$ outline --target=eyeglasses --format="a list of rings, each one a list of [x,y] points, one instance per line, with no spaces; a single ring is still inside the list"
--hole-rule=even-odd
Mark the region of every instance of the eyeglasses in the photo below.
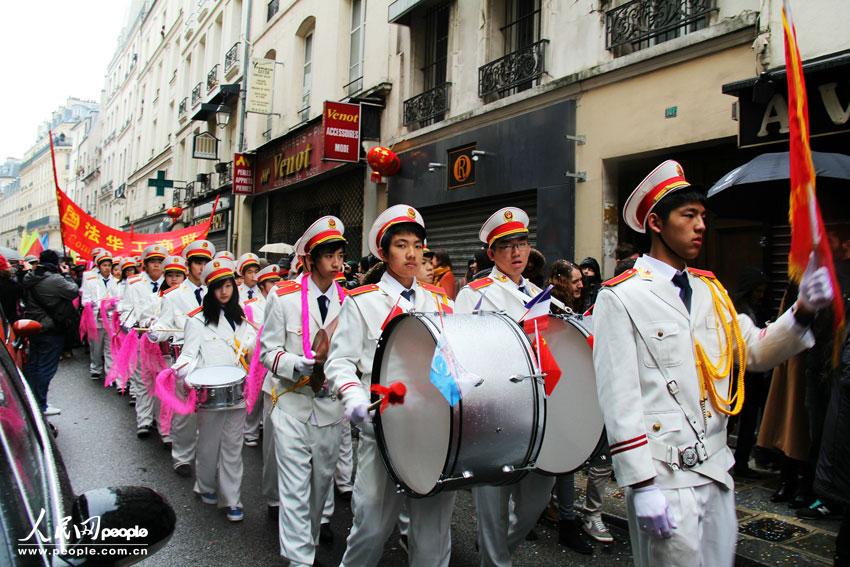
[[[497,251],[502,252],[509,250],[524,250],[530,248],[530,243],[526,240],[523,240],[506,243],[500,243],[495,247]]]

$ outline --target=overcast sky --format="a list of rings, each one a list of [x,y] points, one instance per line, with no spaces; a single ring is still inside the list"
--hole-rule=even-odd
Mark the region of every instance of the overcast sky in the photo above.
[[[0,7],[0,68],[5,76],[0,94],[0,163],[7,157],[23,157],[24,152],[36,141],[37,128],[70,96],[99,102],[107,66],[113,55],[126,12],[127,0],[31,0],[27,1],[2,1]]]

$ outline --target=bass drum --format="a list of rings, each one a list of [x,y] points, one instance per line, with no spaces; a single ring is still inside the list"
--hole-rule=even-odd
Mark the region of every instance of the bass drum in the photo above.
[[[550,315],[547,330],[541,332],[562,373],[558,383],[547,400],[546,425],[542,445],[536,464],[538,471],[554,475],[567,473],[577,470],[603,447],[604,424],[597,393],[590,334],[577,317]]]
[[[385,386],[398,380],[406,385],[407,393],[403,404],[388,407],[375,417],[375,437],[389,474],[405,493],[414,497],[424,497],[441,491],[481,484],[503,484],[517,481],[532,469],[542,440],[545,405],[543,387],[535,377],[531,346],[523,332],[510,318],[498,313],[483,312],[479,314],[458,314],[414,313],[398,316],[390,322],[379,340],[374,361],[372,382]],[[430,380],[430,371],[437,344],[443,334],[458,362],[475,381],[460,384],[462,399],[452,408]]]

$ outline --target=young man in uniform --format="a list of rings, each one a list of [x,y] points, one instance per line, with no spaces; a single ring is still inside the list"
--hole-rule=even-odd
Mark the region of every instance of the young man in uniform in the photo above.
[[[90,372],[92,379],[100,379],[111,366],[112,360],[108,329],[104,329],[100,314],[101,301],[118,295],[117,282],[112,276],[112,257],[108,252],[102,251],[95,258],[97,272],[89,272],[84,275],[81,300],[83,306],[91,302],[97,330],[97,337],[89,337],[90,355]]]
[[[833,296],[827,271],[811,262],[802,279],[797,302],[766,329],[758,329],[749,317],[737,314],[723,287],[712,273],[687,267],[699,255],[705,232],[704,195],[690,187],[679,164],[669,159],[649,174],[631,194],[624,208],[625,223],[638,233],[650,232],[651,251],[637,260],[634,267],[602,285],[594,311],[594,362],[599,396],[618,484],[626,488],[626,501],[633,554],[636,565],[695,565],[732,566],[737,532],[733,481],[728,471],[735,461],[726,443],[727,416],[736,415],[744,401],[743,377],[746,370],[765,371],[814,344],[809,325],[816,311],[829,305]]]
[[[529,218],[526,212],[516,207],[507,207],[494,212],[481,227],[479,238],[487,248],[487,255],[495,264],[489,276],[473,281],[459,292],[456,299],[456,313],[471,313],[477,309],[485,311],[503,311],[517,322],[526,312],[525,304],[543,290],[522,276],[527,264],[531,249],[528,237]],[[550,500],[555,478],[532,472],[518,483],[504,486],[478,486],[473,488],[478,528],[478,541],[481,557],[481,565],[510,566],[512,552],[532,529]],[[570,529],[577,534],[582,530],[577,522],[560,524],[562,530]],[[515,523],[511,524],[509,501],[514,501]],[[553,298],[553,303],[563,309],[563,304]]]
[[[451,548],[450,531],[454,492],[446,492],[422,499],[410,499],[398,493],[378,453],[374,431],[367,412],[374,354],[385,321],[396,311],[436,312],[451,304],[442,289],[416,281],[415,275],[421,261],[425,232],[424,222],[416,209],[406,205],[394,205],[378,216],[371,228],[368,243],[371,252],[387,264],[386,272],[378,284],[363,286],[351,291],[341,311],[339,325],[333,337],[325,370],[333,391],[342,397],[347,417],[362,430],[358,450],[358,468],[353,493],[353,524],[341,565],[351,567],[373,567],[381,558],[385,542],[395,526],[403,502],[407,499],[410,513],[409,549],[410,563],[413,567],[448,566]]]
[[[158,305],[158,293],[164,281],[163,266],[162,262],[166,257],[166,250],[162,245],[154,244],[145,248],[142,255],[143,273],[128,279],[124,295],[118,307],[122,327],[136,333],[134,327],[147,327],[157,317],[156,309]],[[135,395],[135,407],[137,419],[137,438],[148,438],[154,423],[155,402],[152,392],[148,390],[141,376],[141,363],[130,378],[131,397]]]
[[[240,256],[237,265],[237,274],[242,278],[243,282],[239,287],[240,301],[244,301],[249,300],[260,295],[260,291],[257,284],[257,275],[260,269],[259,259],[257,255],[249,252]]]
[[[169,340],[172,359],[176,360],[182,349],[185,337],[183,332],[188,319],[187,314],[201,305],[207,290],[201,279],[203,269],[215,253],[215,246],[207,240],[196,240],[185,247],[183,253],[188,273],[186,278],[179,286],[167,289],[163,295],[159,316],[148,334],[151,340],[159,342]],[[191,464],[195,457],[197,437],[197,414],[191,413],[186,415],[175,412],[172,417],[171,430],[171,451],[173,467],[178,476],[187,477],[191,476]],[[179,379],[175,387],[178,395],[184,399],[187,394],[183,381]]]
[[[280,554],[294,566],[313,565],[325,500],[332,482],[339,449],[342,406],[331,392],[316,367],[315,339],[318,333],[332,335],[345,295],[344,290],[334,281],[344,262],[344,227],[340,219],[326,215],[313,223],[299,240],[296,254],[306,257],[309,270],[299,282],[283,282],[269,295],[261,344],[261,355],[265,366],[274,376],[271,417],[278,471],[279,511]]]

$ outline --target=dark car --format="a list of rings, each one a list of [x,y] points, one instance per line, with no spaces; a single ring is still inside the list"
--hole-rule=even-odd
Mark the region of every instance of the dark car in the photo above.
[[[73,493],[67,473],[51,432],[18,366],[21,336],[36,330],[27,321],[15,323],[14,329],[2,318],[0,322],[0,338],[6,348],[0,348],[0,565],[130,565],[148,557],[163,547],[173,534],[176,522],[175,512],[160,494],[146,487],[124,486],[95,489],[77,496]]]

